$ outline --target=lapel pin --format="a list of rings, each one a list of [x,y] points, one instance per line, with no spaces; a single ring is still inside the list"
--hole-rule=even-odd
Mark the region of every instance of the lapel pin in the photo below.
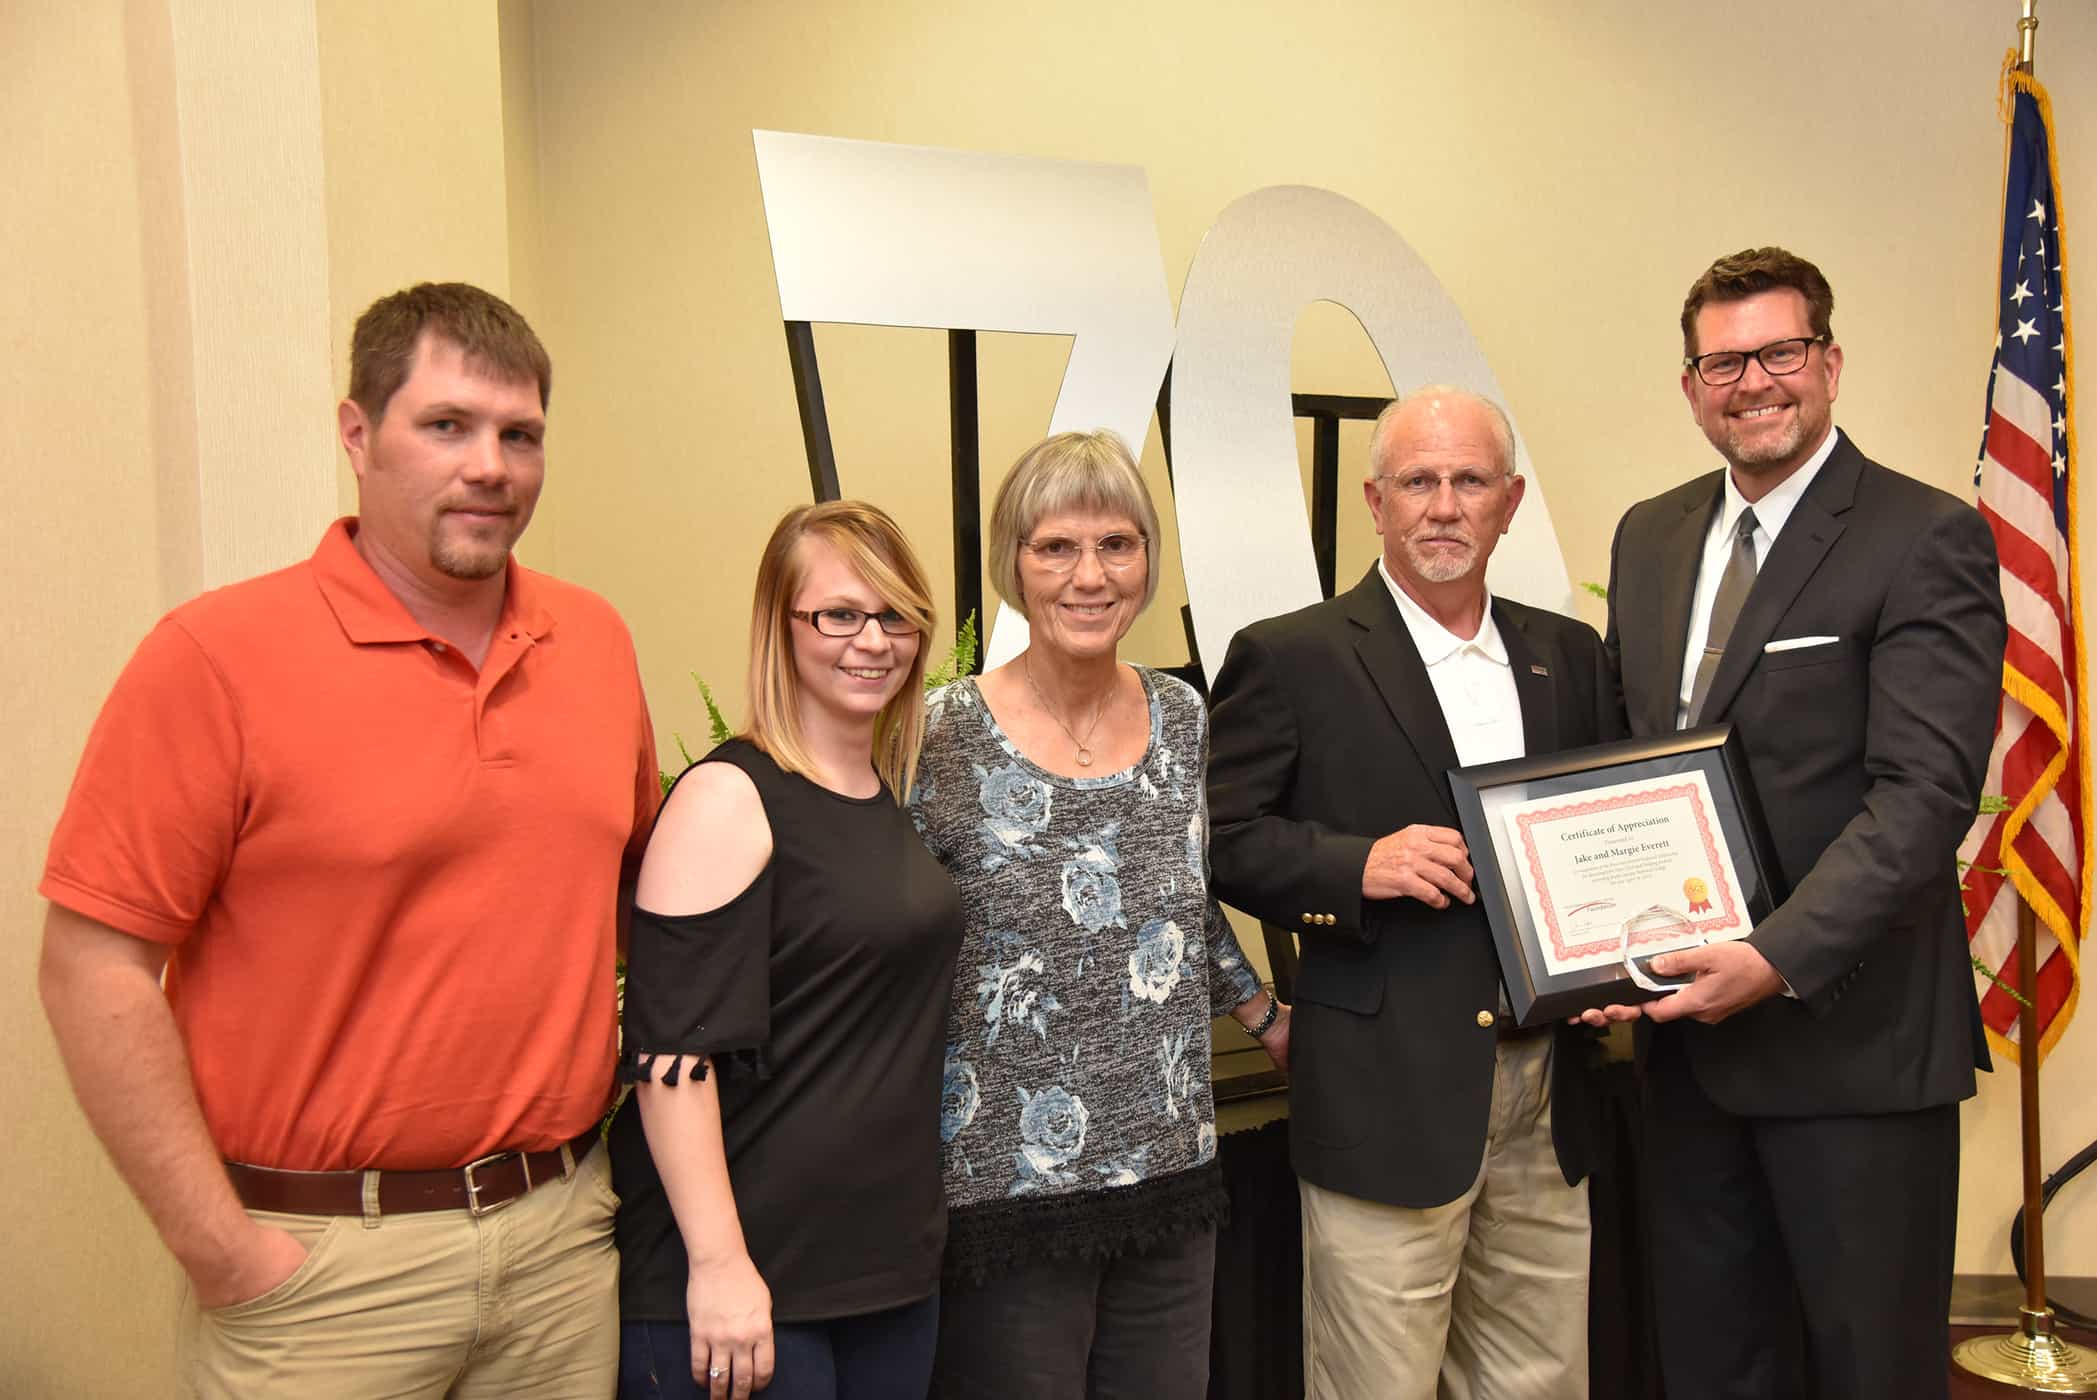
[[[1539,676],[1548,677],[1550,674],[1549,670],[1543,665],[1532,662],[1529,669],[1532,673]]]

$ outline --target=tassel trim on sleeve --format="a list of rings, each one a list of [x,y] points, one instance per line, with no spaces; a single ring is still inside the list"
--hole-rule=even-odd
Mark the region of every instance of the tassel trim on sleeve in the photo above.
[[[709,1063],[718,1068],[724,1080],[769,1080],[773,1073],[766,1047],[759,1045],[729,1049],[674,1051],[628,1050],[621,1057],[617,1074],[621,1082],[635,1084],[654,1081],[657,1059],[669,1059],[672,1063],[659,1081],[663,1087],[674,1087],[683,1079],[689,1082],[702,1081],[707,1075]],[[700,1057],[688,1076],[684,1074],[682,1061],[687,1054]]]

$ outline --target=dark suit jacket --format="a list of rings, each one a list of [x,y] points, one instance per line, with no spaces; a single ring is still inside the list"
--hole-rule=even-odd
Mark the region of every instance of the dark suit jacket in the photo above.
[[[1360,893],[1364,867],[1373,841],[1410,824],[1459,825],[1445,774],[1459,762],[1428,675],[1387,586],[1374,566],[1353,590],[1322,604],[1252,625],[1237,633],[1212,687],[1210,783],[1212,885],[1222,900],[1302,936],[1291,1047],[1291,1156],[1301,1178],[1358,1198],[1417,1208],[1445,1204],[1469,1188],[1480,1167],[1494,1073],[1499,971],[1486,919],[1476,904],[1438,910],[1412,899],[1367,902]],[[1492,613],[1505,643],[1522,708],[1527,753],[1537,755],[1617,737],[1621,720],[1600,639],[1585,623],[1497,598]],[[1554,1141],[1568,1182],[1577,1182],[1588,1170],[1595,1104],[1585,1060],[1592,1047],[1582,1033],[1560,1029],[1554,1088]]]
[[[1843,436],[1778,536],[1743,607],[1708,696],[1703,720],[1731,720],[1742,739],[1790,897],[1749,937],[1798,995],[1770,999],[1715,1026],[1682,1023],[1690,1062],[1704,1091],[1722,1108],[1744,1115],[1872,1114],[1952,1103],[1974,1092],[1974,1068],[1988,1065],[1963,929],[1954,851],[1973,818],[1992,741],[2006,633],[1992,535],[1971,505],[1868,460]],[[1723,489],[1716,471],[1630,509],[1613,542],[1608,640],[1635,735],[1672,731],[1702,544]],[[1827,644],[1768,652],[1772,640],[1832,636]]]

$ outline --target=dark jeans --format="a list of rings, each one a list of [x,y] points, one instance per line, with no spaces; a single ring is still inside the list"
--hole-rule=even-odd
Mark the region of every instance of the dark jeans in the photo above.
[[[918,1302],[882,1312],[810,1323],[774,1325],[775,1371],[768,1388],[755,1394],[765,1400],[922,1400],[928,1389],[941,1308],[938,1295]],[[622,1325],[618,1400],[703,1400],[709,1391],[691,1375],[689,1330],[683,1323],[631,1320]]]
[[[1210,1228],[1147,1251],[1104,1260],[1050,1261],[1023,1266],[976,1286],[952,1286],[943,1294],[934,1393],[941,1400],[1205,1400],[1217,1232]]]

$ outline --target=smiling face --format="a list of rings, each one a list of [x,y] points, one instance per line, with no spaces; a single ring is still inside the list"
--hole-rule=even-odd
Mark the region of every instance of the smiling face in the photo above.
[[[1681,386],[1700,428],[1732,468],[1736,484],[1754,500],[1803,465],[1822,444],[1831,428],[1831,404],[1837,397],[1843,359],[1841,348],[1833,343],[1811,347],[1805,366],[1792,374],[1773,376],[1751,358],[1740,380],[1722,386],[1705,385],[1692,369],[1684,369]],[[1695,317],[1695,352],[1700,355],[1729,350],[1749,353],[1778,340],[1813,336],[1806,298],[1796,290],[1782,287],[1734,301],[1708,302]]]
[[[375,423],[354,400],[344,400],[338,411],[340,435],[359,485],[358,544],[434,592],[445,592],[502,575],[511,549],[529,522],[543,483],[545,421],[536,382],[488,378],[450,341],[426,333],[417,347],[410,371]]]
[[[859,724],[873,721],[907,681],[923,637],[917,633],[890,635],[870,616],[858,633],[847,638],[824,635],[808,620],[791,619],[792,650],[804,732],[825,718]],[[801,581],[790,602],[791,610],[804,613],[843,607],[874,615],[889,607],[830,542],[812,534],[798,542]]]
[[[1487,562],[1500,537],[1508,530],[1525,490],[1525,479],[1510,474],[1489,409],[1472,399],[1455,395],[1407,400],[1383,430],[1377,478],[1364,483],[1365,498],[1382,543],[1386,568],[1415,597],[1426,587],[1467,581],[1482,585]]]
[[[1017,555],[1019,582],[1026,605],[1030,643],[1076,658],[1112,655],[1146,603],[1149,576],[1148,553],[1141,545],[1141,527],[1128,516],[1094,511],[1074,511],[1043,516],[1020,543]],[[1115,536],[1138,541],[1130,562],[1118,567],[1104,563],[1097,545]],[[1059,541],[1079,545],[1072,567],[1060,573],[1044,560],[1043,549]]]

